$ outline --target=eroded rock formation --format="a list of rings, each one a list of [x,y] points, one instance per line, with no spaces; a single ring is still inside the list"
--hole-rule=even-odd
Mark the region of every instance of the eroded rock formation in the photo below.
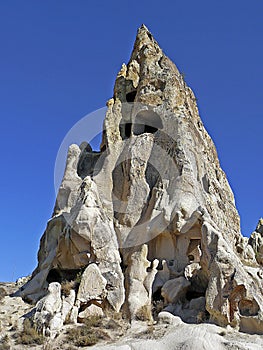
[[[21,289],[20,296],[34,303],[45,295],[49,284],[80,279],[80,287],[74,301],[68,302],[67,317],[74,322],[93,313],[101,314],[108,309],[125,312],[132,321],[145,310],[146,317],[151,318],[151,305],[161,304],[163,309],[181,317],[184,321],[193,322],[209,320],[220,325],[230,325],[243,331],[263,333],[262,240],[262,223],[249,240],[241,236],[239,216],[235,206],[234,197],[225,174],[220,166],[215,147],[199,116],[195,96],[176,67],[163,52],[146,27],[142,26],[138,31],[132,54],[129,63],[123,65],[116,79],[113,98],[108,101],[100,152],[94,152],[89,144],[72,145],[69,150],[64,177],[60,187],[53,215],[42,238],[38,255],[38,265],[30,281]]]

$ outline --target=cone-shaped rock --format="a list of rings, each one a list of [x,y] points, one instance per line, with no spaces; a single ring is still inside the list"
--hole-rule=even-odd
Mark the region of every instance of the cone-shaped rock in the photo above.
[[[66,168],[58,195],[54,213],[41,240],[37,267],[32,278],[19,293],[24,297],[34,302],[44,295],[49,283],[82,278],[79,274],[91,264],[96,264],[98,279],[104,281],[100,297],[88,302],[104,309],[109,308],[127,313],[131,319],[138,318],[151,319],[151,306],[157,302],[172,313],[181,316],[185,321],[198,322],[208,319],[222,325],[230,324],[248,332],[263,332],[262,313],[263,302],[262,291],[262,270],[255,258],[255,253],[248,240],[241,236],[239,218],[231,189],[220,165],[214,144],[204,127],[199,115],[195,96],[176,67],[163,52],[144,24],[138,31],[132,54],[129,63],[123,65],[116,79],[113,98],[108,101],[100,153],[94,153],[88,144],[72,145],[69,150]],[[75,301],[74,315],[80,310],[80,301]],[[89,285],[87,281],[81,285]]]

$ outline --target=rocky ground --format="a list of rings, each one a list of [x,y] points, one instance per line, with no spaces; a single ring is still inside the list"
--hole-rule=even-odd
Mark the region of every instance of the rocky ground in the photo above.
[[[111,350],[115,349],[124,350],[145,350],[196,349],[229,349],[234,350],[263,349],[263,336],[246,334],[236,331],[230,327],[224,328],[211,324],[204,323],[200,324],[186,324],[178,317],[166,312],[161,312],[157,320],[151,323],[139,321],[135,321],[130,324],[122,319],[120,315],[102,319],[98,318],[93,318],[89,324],[65,325],[60,333],[55,339],[43,338],[25,327],[25,320],[29,317],[34,307],[26,303],[19,297],[15,297],[9,296],[19,287],[14,283],[0,283],[0,350],[17,350],[30,349],[35,350],[55,350],[62,349],[69,350],[82,349]],[[83,346],[86,344],[91,344],[95,342],[99,342],[93,345]],[[22,344],[27,342],[31,344]]]

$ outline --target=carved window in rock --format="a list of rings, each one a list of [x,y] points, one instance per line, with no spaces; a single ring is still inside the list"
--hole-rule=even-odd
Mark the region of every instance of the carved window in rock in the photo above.
[[[201,254],[201,240],[199,239],[190,239],[189,246],[188,245],[187,255],[190,263],[198,263],[200,262]]]
[[[136,95],[137,91],[135,90],[133,91],[132,91],[126,94],[126,101],[130,103],[134,102],[135,100]]]
[[[163,126],[162,121],[159,115],[155,112],[151,110],[145,110],[141,111],[136,115],[134,123],[133,130],[134,135],[140,135],[144,133],[151,133],[153,134],[164,127]]]
[[[122,123],[119,125],[119,129],[120,135],[123,140],[126,139],[130,138],[130,137],[132,133],[132,123],[130,122],[126,122],[128,123]]]
[[[163,128],[162,120],[161,119],[159,115],[155,112],[151,110],[143,110],[138,113],[135,118],[133,123],[129,122],[123,123],[120,124],[119,129],[122,139],[128,139],[133,134],[137,136],[145,133],[149,133],[153,134],[157,132],[158,130]]]

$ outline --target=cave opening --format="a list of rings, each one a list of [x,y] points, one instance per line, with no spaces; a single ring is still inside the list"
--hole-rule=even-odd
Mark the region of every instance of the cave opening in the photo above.
[[[132,123],[126,123],[125,126],[125,137],[128,138],[131,136],[132,127]]]
[[[159,301],[164,301],[164,299],[161,293],[161,288],[158,288],[153,294],[152,299],[154,302]]]
[[[253,316],[257,316],[260,308],[259,307],[258,303],[254,300],[243,299],[239,301],[238,305],[239,311],[241,316],[246,316],[248,317]]]
[[[135,118],[133,130],[134,135],[140,135],[145,133],[149,133],[153,134],[157,132],[158,130],[163,128],[163,126],[162,121],[159,115],[155,112],[151,110],[143,110],[138,113]]]
[[[61,283],[62,281],[62,277],[59,270],[57,269],[51,269],[49,272],[47,277],[46,280],[48,283],[57,282]]]
[[[135,89],[134,91],[132,91],[126,94],[126,101],[130,103],[134,102],[135,100],[135,99],[137,92]]]
[[[124,140],[130,138],[130,137],[132,133],[132,123],[130,122],[125,122],[127,123],[122,123],[119,125],[119,129],[120,135],[123,141]]]
[[[48,283],[57,282],[61,283],[64,281],[76,281],[78,277],[79,274],[82,274],[86,266],[85,267],[77,269],[68,269],[62,270],[54,268],[50,270],[46,279],[46,280]]]
[[[145,133],[149,133],[153,134],[157,132],[158,130],[163,128],[162,120],[161,119],[159,115],[155,112],[151,110],[143,110],[138,113],[135,118],[133,123],[131,122],[127,122],[123,123],[123,122],[119,125],[119,129],[120,135],[123,140],[131,137],[132,133],[133,134],[137,136]]]
[[[203,297],[205,296],[205,292],[198,291],[190,288],[188,291],[187,291],[185,296],[188,301],[189,301],[193,299],[200,298],[198,297]]]
[[[201,240],[199,239],[190,239],[189,246],[188,245],[187,255],[190,263],[198,263],[200,262],[201,254],[201,247],[200,249],[201,244]]]
[[[155,127],[150,125],[144,124],[137,124],[139,123],[135,124],[134,129],[134,135],[139,135],[145,133],[149,133],[153,134],[157,132],[158,130],[159,129]]]

